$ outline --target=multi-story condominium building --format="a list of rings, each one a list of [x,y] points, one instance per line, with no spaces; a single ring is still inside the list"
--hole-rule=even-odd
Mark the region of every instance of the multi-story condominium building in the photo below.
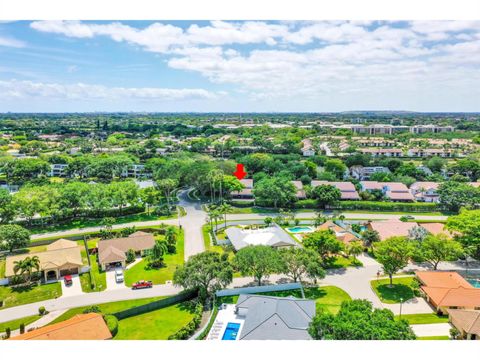
[[[392,147],[396,145],[396,141],[383,138],[379,137],[381,138],[353,138],[360,146],[367,147]]]
[[[364,154],[369,154],[373,157],[379,157],[383,156],[390,157],[399,157],[403,156],[403,151],[400,149],[360,149],[359,151],[363,153]]]
[[[439,182],[414,182],[410,187],[410,191],[417,201],[428,202],[432,202],[436,203],[439,202],[439,196],[438,192]]]
[[[412,133],[418,134],[430,132],[432,133],[453,132],[455,127],[451,126],[439,126],[431,124],[427,125],[419,125],[411,126],[409,130]]]
[[[50,167],[50,171],[48,172],[48,176],[53,177],[65,177],[66,175],[66,171],[68,167],[68,164],[51,164]]]
[[[341,200],[358,200],[360,199],[359,195],[354,186],[353,183],[349,182],[333,182],[313,180],[311,183],[311,186],[314,187],[321,185],[330,185],[335,187],[340,190],[341,194]]]
[[[362,191],[366,191],[370,192],[374,190],[381,190],[385,197],[392,201],[413,201],[414,199],[413,195],[411,194],[409,190],[404,184],[396,182],[388,182],[366,181],[361,181],[360,184]]]
[[[146,172],[145,171],[145,165],[135,164],[122,171],[122,176],[125,177],[131,177],[135,178],[142,177],[148,177],[152,175]]]
[[[374,124],[365,126],[361,125],[344,124],[338,127],[341,128],[348,129],[357,134],[381,135],[387,135],[410,131],[409,130],[409,127],[401,125],[379,124]]]
[[[368,167],[356,166],[352,166],[350,169],[350,176],[355,179],[363,181],[364,180],[369,180],[371,175],[375,173],[381,172],[390,173],[390,170],[386,167],[380,166]]]
[[[431,157],[436,156],[446,158],[454,157],[454,152],[448,149],[422,149],[417,148],[413,149],[409,149],[407,152],[407,156],[412,157]]]

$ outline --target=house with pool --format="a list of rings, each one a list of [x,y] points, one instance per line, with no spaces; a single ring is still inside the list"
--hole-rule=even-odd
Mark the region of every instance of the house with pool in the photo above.
[[[299,244],[286,233],[282,228],[275,224],[268,227],[256,229],[245,229],[238,227],[230,227],[225,230],[226,237],[235,249],[237,251],[247,246],[254,245],[266,245],[277,248],[286,247],[299,246]]]
[[[315,315],[316,308],[314,300],[300,299],[292,297],[278,297],[259,295],[245,294],[241,294],[236,304],[222,304],[206,340],[311,340],[308,330],[309,325]]]

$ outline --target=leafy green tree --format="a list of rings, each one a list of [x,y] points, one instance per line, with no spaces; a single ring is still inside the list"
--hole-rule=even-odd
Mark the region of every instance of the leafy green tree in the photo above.
[[[152,187],[145,187],[147,188],[140,189],[139,194],[142,201],[146,206],[147,210],[147,214],[150,214],[150,209],[151,207],[159,202],[161,198],[161,194],[156,188]]]
[[[126,261],[127,263],[131,263],[135,261],[136,257],[135,251],[133,249],[129,249],[126,254]]]
[[[344,250],[344,246],[342,242],[338,240],[335,234],[332,230],[328,229],[329,230],[320,230],[307,234],[303,239],[303,244],[305,248],[311,249],[315,251],[319,254],[321,258],[324,263],[332,256],[338,254]]]
[[[179,184],[179,180],[172,178],[164,178],[166,179],[157,180],[157,187],[164,195],[167,201],[167,203],[170,207],[170,200],[173,190],[177,188]]]
[[[199,289],[199,298],[204,301],[210,298],[214,292],[227,286],[233,281],[233,269],[226,254],[221,255],[216,252],[208,251],[191,256],[183,265],[177,268],[174,273],[173,280],[174,284],[182,286],[185,289]]]
[[[426,161],[425,160],[425,165],[433,172],[440,173],[447,163],[447,160],[437,156],[433,157],[432,157]]]
[[[309,332],[312,338],[320,340],[415,340],[416,336],[406,320],[396,320],[391,310],[387,309],[374,309],[371,302],[364,300],[351,300],[343,302],[338,313],[336,315],[326,312],[321,312],[315,316],[309,328]]]
[[[463,255],[463,248],[457,241],[449,239],[447,235],[443,234],[438,234],[436,235],[428,235],[420,245],[420,258],[425,261],[432,265],[434,270],[438,270],[437,269],[438,264],[442,261],[454,261]]]
[[[7,175],[7,178],[12,180],[15,183],[23,183],[27,181],[33,180],[44,174],[44,177],[50,169],[49,163],[43,160],[36,158],[26,158],[22,159],[18,159],[12,160],[8,162],[4,165],[4,170]]]
[[[1,188],[0,191],[0,224],[4,224],[7,223],[13,219],[15,215],[15,209],[13,205],[13,198],[9,192],[8,190]]]
[[[313,197],[317,200],[319,207],[325,209],[327,205],[331,205],[339,201],[341,197],[341,193],[339,189],[331,185],[322,185],[324,184],[314,187],[312,193]]]
[[[389,182],[393,181],[393,175],[389,172],[376,172],[370,175],[370,180],[373,181],[385,182]]]
[[[459,182],[453,181],[443,182],[439,187],[438,192],[440,199],[440,204],[450,211],[457,212],[460,208],[464,207],[469,208],[477,208],[480,204],[480,190],[466,183]]]
[[[168,226],[165,232],[165,239],[167,243],[168,247],[168,252],[170,253],[174,253],[176,252],[176,248],[177,236],[178,236],[177,231],[174,226]]]
[[[370,248],[376,243],[380,241],[380,237],[379,233],[375,230],[366,229],[361,233],[363,242],[365,247]]]
[[[307,277],[312,280],[316,281],[317,279],[321,279],[325,277],[325,271],[321,265],[322,261],[318,254],[314,250],[297,247],[291,247],[278,250],[283,261],[284,267],[283,273],[289,277],[295,282],[302,282],[302,277]]]
[[[235,176],[228,175],[224,175],[223,178],[222,190],[224,196],[229,196],[233,192],[238,192],[244,189],[245,188],[244,184],[239,181]]]
[[[374,251],[376,260],[381,264],[384,271],[389,277],[390,281],[390,286],[393,286],[393,275],[408,265],[408,263],[413,254],[414,249],[411,242],[410,243],[406,237],[398,236],[391,237],[375,245]]]
[[[446,228],[453,232],[459,232],[454,237],[464,246],[462,247],[472,249],[471,253],[474,258],[480,259],[480,210],[462,210],[459,215],[451,216],[447,219]]]
[[[342,180],[344,176],[347,169],[346,165],[340,160],[338,159],[330,159],[325,162],[324,168],[326,172],[333,173],[335,176],[337,180]]]
[[[264,220],[264,222],[266,226],[270,226],[273,222],[273,218],[271,217],[266,217]]]
[[[162,240],[157,240],[152,248],[148,258],[149,264],[151,267],[158,268],[162,267],[164,264],[164,256],[168,251],[168,245],[166,241]]]
[[[254,246],[248,246],[241,249],[235,254],[234,265],[243,276],[253,276],[260,287],[263,279],[274,273],[282,271],[283,263],[278,251],[269,246],[263,245],[258,245]]]
[[[30,242],[30,232],[24,228],[18,225],[0,225],[0,248],[7,250],[11,252],[16,249],[24,248],[28,246]]]
[[[295,202],[296,198],[296,190],[294,185],[287,178],[281,177],[272,177],[270,178],[264,178],[257,182],[253,191],[257,202],[261,204],[269,205],[273,205],[274,208],[283,207],[287,207]]]

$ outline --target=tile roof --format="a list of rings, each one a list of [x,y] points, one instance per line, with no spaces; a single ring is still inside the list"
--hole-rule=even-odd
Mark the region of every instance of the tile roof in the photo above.
[[[314,187],[321,185],[330,185],[335,187],[341,191],[341,199],[346,200],[356,200],[360,199],[359,195],[356,190],[354,184],[350,182],[336,182],[322,181],[314,180],[311,182],[311,186]]]
[[[447,231],[445,228],[445,224],[443,223],[421,223],[418,225],[424,228],[430,233],[434,235],[436,235],[442,233],[448,235],[449,235],[448,229]]]
[[[11,340],[104,340],[111,339],[112,336],[101,314],[93,313],[86,314],[79,314],[67,320],[30,331],[20,335],[11,338]]]
[[[378,232],[381,240],[384,240],[390,237],[397,236],[408,236],[409,230],[417,226],[417,224],[413,222],[404,222],[394,219],[383,221],[373,221],[368,224],[368,227]]]
[[[470,310],[453,309],[449,309],[449,314],[452,322],[455,327],[460,327],[459,331],[460,330],[466,333],[470,334],[474,334],[480,336],[480,311]]]
[[[155,244],[155,240],[153,234],[140,231],[138,231],[127,237],[98,241],[98,257],[101,264],[110,262],[121,261],[120,251],[124,254],[130,249],[137,251],[141,251],[151,249]],[[111,261],[108,259],[114,259]]]

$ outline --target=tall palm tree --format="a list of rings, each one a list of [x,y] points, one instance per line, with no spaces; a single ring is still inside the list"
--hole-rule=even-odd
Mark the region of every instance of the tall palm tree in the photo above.
[[[166,254],[168,250],[168,246],[166,241],[162,240],[157,240],[155,243],[154,247],[153,247],[149,256],[149,261],[151,266],[154,267],[161,267],[163,264],[164,255]]]
[[[225,224],[224,227],[226,227],[227,217],[227,213],[232,209],[231,205],[227,204],[228,203],[223,203],[220,207],[220,209],[219,209],[224,216],[224,220]]]
[[[38,256],[35,256],[31,257],[26,257],[25,259],[16,261],[14,262],[14,266],[13,270],[16,275],[19,271],[21,276],[22,275],[26,274],[26,281],[29,283],[31,280],[32,270],[36,270],[37,273],[40,269],[40,260]]]

